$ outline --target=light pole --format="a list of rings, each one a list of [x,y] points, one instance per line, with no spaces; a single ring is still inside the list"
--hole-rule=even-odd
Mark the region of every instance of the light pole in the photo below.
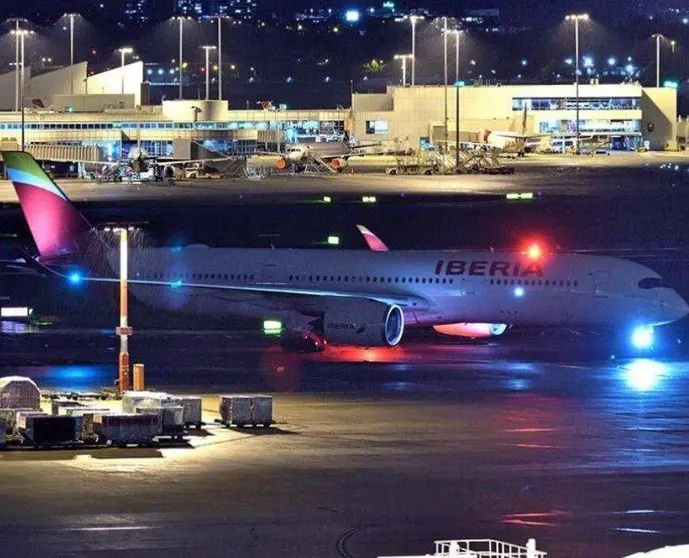
[[[401,60],[402,78],[402,84],[405,88],[407,84],[406,78],[407,72],[406,73],[407,66],[407,62],[406,64],[407,59],[413,58],[411,54],[395,54],[394,57],[395,60]]]
[[[207,102],[210,98],[210,52],[213,50],[217,50],[217,46],[213,45],[206,45],[201,47],[205,50],[205,60],[206,82],[206,90],[205,99]]]
[[[658,33],[653,36],[656,38],[656,87],[659,88],[660,86],[660,82],[661,68],[660,70],[661,62],[661,39],[667,39],[662,34]],[[669,40],[673,54],[674,53],[676,42],[673,40]]]
[[[78,15],[74,13],[64,14],[69,20],[70,42],[70,94],[74,96],[74,33],[75,17]]]
[[[117,50],[121,55],[121,94],[124,95],[125,93],[125,58],[127,54],[133,53],[133,48],[129,47],[124,47]]]
[[[184,22],[191,19],[189,16],[176,16],[172,19],[179,21],[179,100],[183,100],[183,67],[184,63],[183,58],[184,34]]]
[[[459,44],[461,29],[456,29],[452,31],[455,36],[455,82],[459,82]]]
[[[446,15],[443,19],[443,30],[444,56],[443,58],[444,62],[443,66],[444,72],[444,127],[444,148],[446,152],[448,149],[448,93],[447,89],[448,85],[448,39],[447,18]]]
[[[19,68],[20,56],[20,31],[19,20],[16,20],[15,30],[12,31],[15,36],[15,104],[15,112],[19,111],[20,91],[20,72]]]
[[[396,19],[396,21],[400,21],[409,20],[411,24],[411,45],[412,49],[411,56],[412,54],[411,62],[412,60],[411,77],[411,85],[414,86],[415,84],[415,75],[416,41],[416,23],[417,21],[425,19],[423,15],[412,15],[410,16],[406,16]]]
[[[588,14],[571,14],[566,16],[566,20],[574,21],[575,27],[575,96],[576,100],[575,115],[575,150],[576,154],[580,154],[580,116],[579,87],[579,21],[587,21],[589,18]]]
[[[11,32],[19,42],[19,57],[16,63],[18,72],[21,71],[19,79],[19,99],[18,97],[19,110],[21,110],[21,151],[24,151],[25,145],[25,113],[24,106],[25,84],[25,39],[27,35],[33,34],[33,32],[25,29],[16,29]]]
[[[228,17],[226,16],[218,16],[218,100],[223,101],[223,79],[222,56],[222,21]]]

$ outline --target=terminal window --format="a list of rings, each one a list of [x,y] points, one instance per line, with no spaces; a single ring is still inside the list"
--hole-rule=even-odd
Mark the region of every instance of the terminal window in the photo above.
[[[512,107],[514,111],[522,111],[526,105],[527,110],[539,111],[554,110],[576,110],[576,98],[562,97],[540,98],[532,98],[516,97],[512,99]],[[636,110],[640,109],[640,97],[580,97],[579,102],[579,110]]]
[[[388,135],[388,122],[385,120],[370,120],[366,122],[366,135]]]

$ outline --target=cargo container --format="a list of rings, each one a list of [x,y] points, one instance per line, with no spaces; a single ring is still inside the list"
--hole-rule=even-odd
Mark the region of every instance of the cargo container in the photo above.
[[[222,422],[227,425],[235,425],[241,427],[251,423],[251,406],[252,402],[250,397],[234,395],[222,395],[220,399],[219,409]]]
[[[110,441],[112,445],[143,444],[150,444],[159,433],[158,418],[155,414],[109,414],[107,415],[94,415],[93,427],[94,433],[98,435],[102,441]]]
[[[36,409],[9,409],[0,409],[0,418],[5,422],[6,433],[10,434],[16,432],[16,421],[17,413],[22,411],[27,412],[32,412]]]
[[[40,391],[37,386],[31,379],[19,376],[9,376],[0,378],[0,408],[29,409],[40,409]]]
[[[271,396],[256,395],[252,396],[251,417],[251,422],[254,426],[261,425],[268,428],[273,422],[273,400]]]
[[[183,422],[185,426],[192,426],[200,427],[202,424],[202,398],[198,396],[178,396],[184,409]]]
[[[97,414],[102,415],[112,414],[114,411],[104,408],[101,409],[84,406],[82,407],[65,407],[63,408],[65,415],[75,417],[77,420],[77,429],[81,434],[82,439],[88,440],[94,436],[93,425],[94,416]]]
[[[84,403],[77,401],[66,399],[55,399],[51,401],[51,415],[66,415],[66,408],[74,408],[87,407]]]
[[[48,416],[47,414],[41,411],[35,410],[21,410],[16,412],[15,419],[15,428],[21,432],[22,431],[27,428],[27,418],[34,416]]]
[[[122,400],[122,406],[123,412],[133,414],[136,408],[150,408],[154,409],[166,407],[177,407],[182,406],[181,398],[162,392],[130,392],[123,393]]]
[[[26,440],[36,446],[54,446],[72,443],[77,440],[77,422],[75,417],[63,416],[42,415],[25,416],[25,427],[19,429]]]

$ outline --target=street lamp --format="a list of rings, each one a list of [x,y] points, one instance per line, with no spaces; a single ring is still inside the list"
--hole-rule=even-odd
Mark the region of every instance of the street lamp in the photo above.
[[[403,17],[395,20],[398,21],[409,20],[411,24],[411,41],[412,53],[411,85],[414,86],[415,84],[415,71],[416,37],[416,22],[420,20],[424,20],[426,18],[421,15],[408,15]]]
[[[183,68],[184,64],[183,57],[183,46],[184,42],[183,38],[184,30],[184,22],[193,19],[189,16],[176,16],[171,19],[179,21],[179,100],[183,100]]]
[[[213,50],[217,50],[217,46],[213,45],[207,45],[200,47],[205,50],[205,60],[206,82],[206,91],[205,100],[209,101],[210,97],[210,52]]]
[[[218,27],[218,100],[222,101],[223,97],[223,88],[222,57],[222,20],[230,18],[226,16],[219,15],[217,19]]]
[[[443,55],[444,85],[444,130],[444,141],[445,143],[444,148],[447,152],[448,144],[448,94],[447,90],[448,82],[448,37],[447,18],[446,15],[443,19],[443,46],[444,50]]]
[[[20,56],[16,66],[21,68],[20,80],[20,90],[19,101],[21,113],[21,151],[24,151],[25,143],[25,113],[24,106],[25,84],[25,40],[26,36],[34,34],[34,32],[24,29],[16,29],[11,31],[11,34],[13,34],[19,42],[20,48],[19,50]]]
[[[460,35],[462,31],[461,29],[455,29],[451,32],[455,35],[455,82],[459,81],[459,45]]]
[[[579,21],[587,21],[589,18],[588,14],[571,14],[566,16],[566,21],[574,21],[575,27],[575,95],[576,99],[575,146],[575,152],[580,155],[580,123],[579,114],[580,110],[579,93]]]
[[[412,58],[412,54],[395,54],[394,57],[395,60],[401,60],[402,78],[402,84],[405,88],[407,84],[406,79],[406,70],[407,66],[406,61]]]
[[[653,35],[656,39],[656,87],[659,88],[660,86],[660,67],[661,45],[661,39],[667,39],[666,37],[659,33]],[[675,47],[676,43],[673,39],[669,41],[673,54]]]
[[[68,13],[63,16],[69,18],[70,42],[70,94],[74,96],[74,30],[75,18],[79,15],[75,13]]]
[[[117,50],[121,55],[121,92],[123,96],[125,93],[125,58],[127,54],[133,53],[133,48],[129,47],[124,47]]]

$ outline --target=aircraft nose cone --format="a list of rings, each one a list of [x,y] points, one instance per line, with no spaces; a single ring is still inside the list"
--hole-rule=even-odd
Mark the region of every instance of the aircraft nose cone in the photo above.
[[[689,305],[677,292],[673,291],[672,295],[663,304],[665,312],[672,315],[673,321],[680,320],[689,314]]]

